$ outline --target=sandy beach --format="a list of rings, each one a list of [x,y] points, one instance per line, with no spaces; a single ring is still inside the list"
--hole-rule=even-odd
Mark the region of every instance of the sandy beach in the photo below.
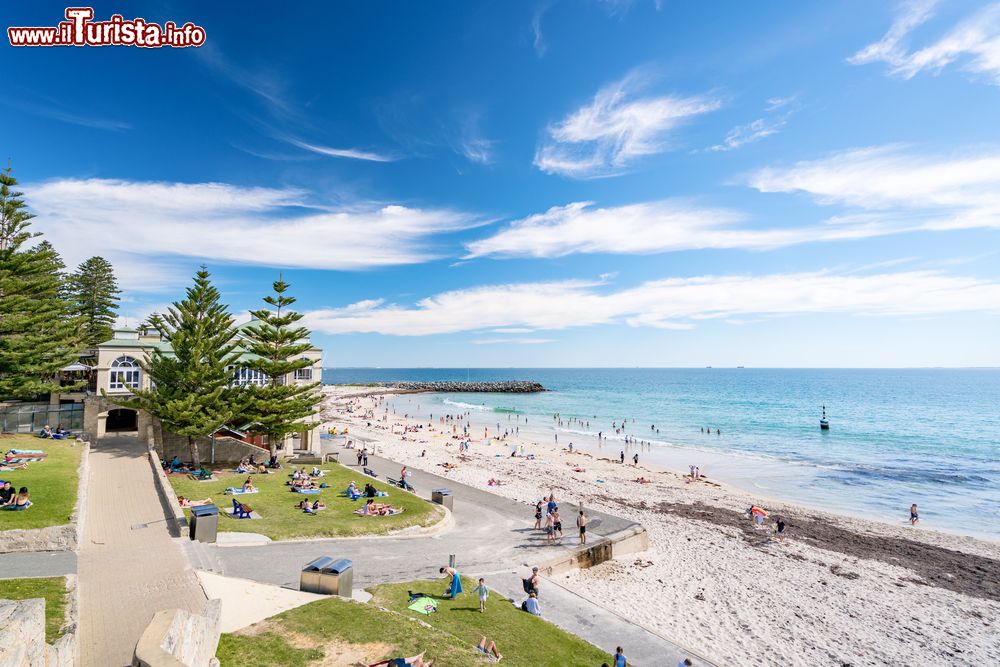
[[[693,482],[681,473],[627,460],[624,464],[592,452],[573,452],[534,440],[525,434],[488,445],[475,439],[463,454],[450,424],[417,422],[386,411],[378,388],[325,387],[324,427],[349,427],[351,434],[377,443],[378,453],[406,465],[451,477],[459,482],[525,502],[525,523],[533,523],[533,503],[553,490],[562,507],[567,540],[576,540],[573,524],[578,504],[639,521],[650,533],[649,551],[562,576],[559,582],[637,622],[723,664],[894,665],[952,664],[977,665],[1000,663],[996,619],[1000,611],[1000,544],[928,529],[848,517],[760,497],[706,478]],[[745,512],[753,504],[763,504],[770,518],[757,530]],[[781,516],[787,524],[785,541],[775,540],[773,522]],[[511,450],[522,445],[534,458],[510,457]],[[503,484],[490,486],[489,479],[500,479]],[[446,472],[443,463],[458,466]]]

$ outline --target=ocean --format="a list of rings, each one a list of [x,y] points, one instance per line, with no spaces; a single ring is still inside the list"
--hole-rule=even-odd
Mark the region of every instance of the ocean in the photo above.
[[[328,384],[367,384],[398,380],[536,380],[551,391],[538,394],[426,394],[397,396],[390,401],[397,412],[423,416],[468,413],[475,428],[519,430],[542,440],[582,448],[617,457],[623,448],[629,458],[638,451],[641,460],[686,472],[689,465],[699,465],[706,475],[767,497],[900,524],[907,523],[910,503],[918,503],[923,525],[950,532],[1000,539],[1000,369],[529,369],[358,369],[325,369],[322,381]],[[821,432],[819,421],[824,404],[832,428]],[[647,443],[625,448],[625,434]],[[625,432],[616,435],[612,426],[625,420]],[[603,432],[610,440],[598,445],[597,432]],[[561,414],[562,426],[553,418]]]

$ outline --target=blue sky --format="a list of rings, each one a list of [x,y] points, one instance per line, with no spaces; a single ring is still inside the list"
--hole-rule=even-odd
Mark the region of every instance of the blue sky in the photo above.
[[[140,15],[149,22],[192,21],[208,31],[205,47],[184,49],[0,47],[5,81],[3,143],[42,231],[72,265],[98,253],[115,263],[125,294],[123,313],[132,324],[180,295],[199,264],[207,263],[235,314],[256,306],[279,270],[291,284],[330,366],[952,366],[1000,365],[1000,2],[837,3],[557,0],[545,2],[324,2],[294,4],[143,2]],[[5,4],[4,27],[57,25],[65,6],[45,1]],[[137,3],[98,3],[95,18],[136,17]]]

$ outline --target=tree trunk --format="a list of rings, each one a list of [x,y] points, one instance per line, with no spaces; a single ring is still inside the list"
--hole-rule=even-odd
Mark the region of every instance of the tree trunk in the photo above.
[[[201,468],[201,464],[197,442],[195,438],[188,436],[188,441],[192,464],[192,468],[196,470]]]
[[[277,457],[277,448],[278,444],[276,439],[272,433],[267,435],[271,458],[273,459]]]

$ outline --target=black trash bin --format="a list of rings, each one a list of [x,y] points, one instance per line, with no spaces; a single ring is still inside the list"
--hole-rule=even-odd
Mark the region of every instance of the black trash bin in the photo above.
[[[204,542],[213,543],[217,542],[218,522],[218,515],[219,511],[218,507],[212,504],[191,507],[190,539]]]

